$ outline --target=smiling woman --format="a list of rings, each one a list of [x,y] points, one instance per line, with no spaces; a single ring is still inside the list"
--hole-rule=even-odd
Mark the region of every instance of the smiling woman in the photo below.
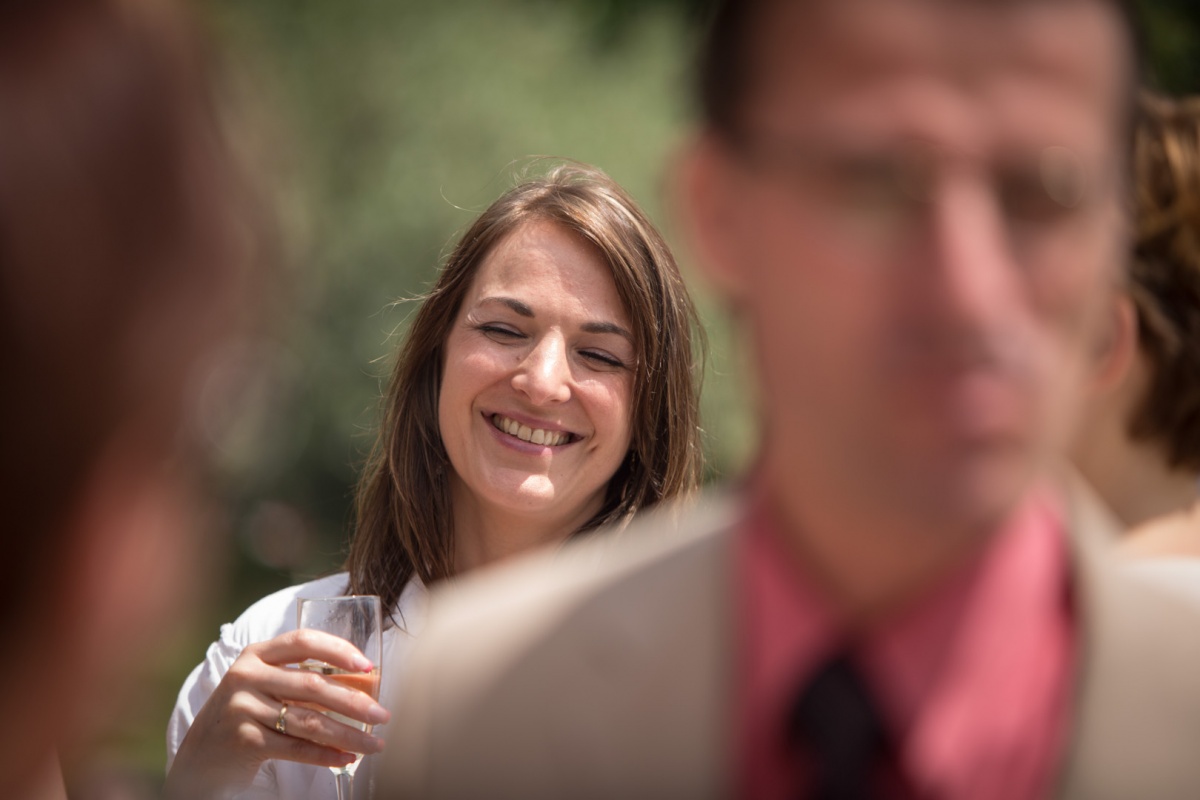
[[[247,787],[254,795],[296,798],[333,796],[330,767],[352,760],[351,752],[378,753],[383,742],[361,729],[387,720],[386,712],[366,695],[285,667],[312,658],[345,670],[370,669],[346,642],[295,630],[295,598],[350,594],[379,594],[394,623],[384,635],[385,656],[408,646],[421,627],[427,585],[539,545],[551,545],[604,526],[620,527],[640,511],[695,489],[701,472],[696,349],[699,326],[675,261],[658,232],[626,192],[598,169],[567,162],[510,189],[481,214],[459,240],[418,312],[399,352],[386,397],[379,435],[359,486],[356,528],[345,572],[287,589],[260,601],[229,626],[185,683],[168,730],[170,797],[205,797]],[[310,710],[314,704],[365,724],[355,729]],[[369,757],[358,774],[371,771]]]

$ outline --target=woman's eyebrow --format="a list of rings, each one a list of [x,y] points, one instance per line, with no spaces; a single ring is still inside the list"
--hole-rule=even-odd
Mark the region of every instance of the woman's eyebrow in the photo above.
[[[503,296],[482,297],[477,305],[484,305],[496,303],[501,304],[506,306],[519,315],[524,317],[531,318],[535,317],[535,313],[531,307],[525,303],[514,298]]]
[[[506,306],[519,315],[528,318],[534,318],[536,314],[531,306],[515,298],[504,296],[489,296],[480,299],[477,305],[498,304]],[[598,334],[615,334],[623,337],[633,343],[633,336],[629,331],[613,322],[603,321],[590,321],[582,324],[580,328],[583,332]]]
[[[633,337],[631,333],[618,325],[611,322],[594,321],[596,322],[587,322],[581,325],[581,330],[588,333],[603,334],[614,334],[622,336],[631,342],[633,341]]]

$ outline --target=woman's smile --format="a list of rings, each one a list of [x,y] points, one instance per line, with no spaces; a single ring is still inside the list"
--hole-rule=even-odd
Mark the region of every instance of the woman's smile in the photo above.
[[[523,442],[550,447],[557,447],[577,441],[579,437],[567,431],[525,424],[511,417],[496,413],[487,416],[494,428]]]

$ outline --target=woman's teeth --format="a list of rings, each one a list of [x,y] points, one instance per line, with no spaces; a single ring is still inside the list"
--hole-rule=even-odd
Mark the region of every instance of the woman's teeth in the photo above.
[[[491,419],[494,427],[524,441],[539,445],[556,446],[564,444],[570,440],[571,434],[564,432],[549,431],[541,429],[533,429],[496,413]]]

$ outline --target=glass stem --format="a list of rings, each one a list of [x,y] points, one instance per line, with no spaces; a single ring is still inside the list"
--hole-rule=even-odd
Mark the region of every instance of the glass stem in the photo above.
[[[347,771],[336,771],[334,774],[338,800],[352,800],[353,796],[352,785],[353,787],[353,775]]]

